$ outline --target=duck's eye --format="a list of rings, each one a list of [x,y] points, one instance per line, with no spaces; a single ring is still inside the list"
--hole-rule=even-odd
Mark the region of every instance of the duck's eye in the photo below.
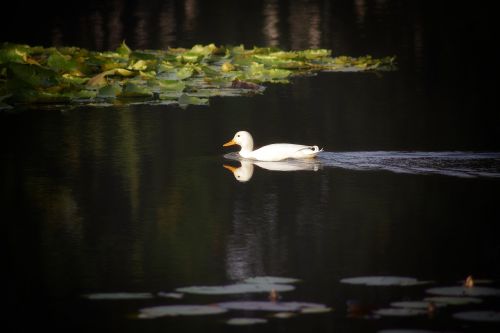
[[[240,135],[237,135],[237,137],[240,137]]]

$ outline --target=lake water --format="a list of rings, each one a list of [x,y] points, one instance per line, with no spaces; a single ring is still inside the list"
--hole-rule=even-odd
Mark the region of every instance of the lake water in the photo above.
[[[371,332],[396,328],[445,330],[459,332],[498,331],[498,323],[479,323],[456,320],[451,315],[462,310],[500,310],[498,297],[485,297],[482,305],[445,308],[433,316],[365,318],[350,318],[349,305],[384,308],[394,301],[423,299],[428,285],[409,287],[376,287],[343,285],[339,280],[353,276],[395,275],[435,281],[432,286],[456,285],[468,275],[500,283],[500,139],[500,117],[488,62],[499,54],[492,50],[491,13],[487,9],[396,1],[271,1],[190,1],[121,1],[89,2],[77,10],[40,4],[27,11],[18,7],[2,27],[23,17],[39,27],[29,32],[2,29],[1,40],[46,45],[73,45],[96,49],[114,49],[124,38],[132,48],[160,48],[207,43],[281,46],[286,49],[331,48],[335,54],[386,56],[397,55],[399,70],[385,73],[328,73],[294,79],[290,85],[268,85],[263,95],[211,99],[210,106],[141,106],[19,109],[0,114],[2,200],[3,222],[7,229],[9,317],[21,331],[31,325],[60,331],[167,332],[234,331],[223,322],[233,314],[190,318],[134,319],[140,308],[166,304],[202,304],[241,299],[267,300],[267,294],[236,296],[185,295],[182,301],[159,297],[143,300],[96,301],[81,296],[96,293],[127,292],[171,292],[180,286],[229,284],[255,276],[279,276],[301,278],[294,291],[280,294],[283,301],[319,302],[334,308],[332,313],[303,315],[288,319],[269,318],[267,313],[238,313],[270,319],[268,323],[249,329],[268,332]],[[266,165],[239,162],[222,144],[243,128],[252,133],[257,146],[280,141],[318,145],[326,150],[314,161]],[[247,168],[251,178],[240,181],[224,166]]]

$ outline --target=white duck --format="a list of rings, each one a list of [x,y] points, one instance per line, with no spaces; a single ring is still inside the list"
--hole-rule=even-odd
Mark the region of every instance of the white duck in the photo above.
[[[253,151],[254,144],[251,134],[245,131],[240,131],[235,134],[233,139],[223,145],[224,147],[234,145],[240,145],[241,149],[238,154],[244,158],[257,160],[260,161],[278,161],[286,159],[298,159],[313,158],[321,151],[318,146],[310,146],[285,143],[280,143],[267,145]]]

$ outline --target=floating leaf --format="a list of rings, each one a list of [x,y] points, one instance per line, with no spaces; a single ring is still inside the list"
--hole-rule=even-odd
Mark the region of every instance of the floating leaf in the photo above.
[[[107,83],[106,77],[108,76],[115,75],[126,77],[132,76],[134,73],[125,69],[121,68],[115,68],[117,69],[112,69],[101,73],[93,77],[87,82],[87,86],[92,88],[96,88],[101,87],[106,85]]]
[[[177,292],[194,294],[215,295],[237,294],[252,293],[260,293],[264,292],[267,293],[273,290],[277,292],[283,292],[290,291],[295,289],[293,286],[281,284],[258,284],[243,283],[239,284],[235,284],[222,286],[197,286],[178,288],[176,290]]]
[[[122,41],[121,45],[116,49],[116,52],[121,55],[123,56],[128,55],[131,53],[131,49],[126,45],[125,41]]]
[[[281,319],[285,319],[293,317],[297,315],[296,313],[292,312],[278,312],[273,315],[273,317]]]
[[[345,278],[340,280],[341,283],[354,284],[364,285],[371,286],[412,286],[431,283],[427,281],[420,281],[414,278],[408,277],[386,276],[368,276],[364,277]]]
[[[267,323],[267,320],[262,318],[232,318],[226,321],[227,322],[225,323],[229,325],[244,326]]]
[[[442,296],[444,297],[428,297],[423,299],[426,301],[436,303],[440,303],[450,305],[460,305],[473,304],[477,304],[482,303],[482,300],[478,298],[470,297],[448,297]]]
[[[99,89],[97,96],[103,98],[114,98],[120,94],[121,94],[122,88],[119,84],[116,83],[114,84],[107,85]]]
[[[453,286],[449,287],[440,287],[427,289],[426,292],[432,294],[446,296],[473,296],[471,297],[478,296],[500,296],[500,289],[494,288],[474,286],[474,287]]]
[[[240,96],[264,92],[263,83],[287,83],[291,76],[306,75],[320,71],[357,71],[380,70],[394,68],[394,58],[389,57],[378,59],[368,56],[356,58],[346,56],[342,57],[332,58],[330,50],[316,50],[286,51],[271,47],[246,49],[242,46],[228,47],[213,45],[195,45],[191,49],[173,48],[166,50],[131,50],[124,42],[114,51],[96,52],[74,47],[46,48],[4,43],[0,47],[0,90],[4,95],[11,94],[10,103],[60,103],[63,99],[67,103],[76,102],[81,103],[84,97],[89,105],[100,101],[100,97],[111,98],[120,94],[116,90],[117,85],[124,88],[123,95],[130,99],[121,103],[177,103],[183,106],[191,104],[198,105],[208,105],[208,98],[215,96]],[[90,93],[89,90],[97,90],[103,88],[99,93]],[[153,95],[157,97],[153,100],[146,98]]]
[[[206,98],[201,98],[194,96],[190,96],[186,94],[183,94],[179,97],[178,102],[181,106],[186,105],[207,105],[208,103],[208,99]]]
[[[259,311],[282,312],[291,312],[300,311],[307,308],[324,309],[328,308],[322,304],[313,303],[297,302],[285,302],[263,301],[234,301],[232,302],[226,302],[218,303],[218,306],[230,310],[253,311]]]
[[[443,303],[439,303],[435,304],[433,302],[427,301],[401,301],[399,302],[393,302],[389,304],[393,307],[398,307],[416,309],[427,309],[431,306],[434,305],[440,307],[447,305]]]
[[[294,278],[281,277],[267,276],[256,276],[258,277],[253,277],[245,279],[244,282],[247,283],[270,284],[291,284],[299,282],[301,280]]]
[[[500,322],[500,311],[467,311],[465,312],[461,312],[453,314],[453,317],[457,319],[470,321],[489,322]]]
[[[167,298],[178,299],[182,299],[184,296],[185,295],[181,293],[167,292],[159,292],[158,295],[160,297]]]
[[[150,97],[153,95],[151,91],[145,87],[131,82],[127,82],[129,83],[125,84],[122,90],[121,96],[124,97]]]
[[[59,51],[55,50],[54,51],[48,58],[47,61],[47,65],[52,69],[57,72],[69,72],[77,70],[78,66],[77,62],[70,57],[72,56],[61,54]]]
[[[161,306],[151,307],[140,309],[139,318],[144,319],[150,319],[167,316],[187,316],[210,315],[214,315],[224,313],[228,310],[212,305],[167,305],[165,306]]]
[[[303,314],[314,314],[327,313],[333,311],[333,309],[329,307],[324,306],[320,306],[318,307],[306,307],[301,309],[300,312]]]
[[[10,63],[8,66],[13,76],[31,86],[36,87],[47,87],[52,86],[58,83],[57,76],[54,72],[50,70],[37,65],[27,64],[14,63]]]
[[[142,299],[150,299],[154,296],[150,293],[137,293],[121,292],[117,292],[115,293],[96,293],[84,295],[85,298],[93,300],[121,300]]]
[[[374,314],[382,316],[411,316],[424,315],[428,313],[426,310],[419,309],[405,308],[385,308],[374,311]]]

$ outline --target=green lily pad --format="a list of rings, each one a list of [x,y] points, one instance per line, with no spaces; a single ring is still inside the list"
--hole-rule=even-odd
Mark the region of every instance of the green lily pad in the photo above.
[[[147,292],[145,293],[139,293],[121,292],[118,292],[114,293],[96,293],[84,295],[85,298],[93,300],[121,300],[142,299],[149,299],[154,298],[152,294]]]
[[[131,82],[127,82],[123,87],[121,94],[122,97],[151,97],[153,94],[148,88]]]
[[[412,286],[430,283],[429,281],[420,281],[415,278],[408,277],[388,276],[368,276],[364,277],[360,277],[346,278],[340,280],[341,283],[361,285],[374,286]]]
[[[122,87],[119,84],[115,83],[114,84],[110,84],[103,87],[98,90],[97,96],[103,98],[114,98],[119,95],[120,95],[122,91]]]
[[[9,100],[14,106],[19,103],[27,104],[36,103],[84,103],[90,105],[101,102],[101,98],[127,97],[121,104],[146,103],[192,105],[208,105],[209,98],[216,96],[232,96],[253,95],[264,91],[263,83],[288,83],[291,77],[310,74],[322,71],[368,71],[394,69],[394,58],[389,57],[377,59],[368,56],[355,58],[346,56],[332,57],[330,49],[287,51],[269,47],[246,49],[241,45],[234,47],[217,46],[213,44],[205,45],[196,45],[189,49],[179,48],[170,48],[166,50],[132,50],[123,42],[115,51],[97,52],[75,47],[53,47],[47,48],[5,43],[0,45],[0,91],[5,95],[13,95]],[[123,91],[117,92],[117,86],[123,87]],[[89,90],[95,90],[96,94],[90,94]]]
[[[221,286],[195,286],[189,287],[177,288],[176,291],[182,293],[196,294],[209,295],[221,295],[234,294],[257,293],[261,293],[263,292],[268,293],[272,291],[281,292],[291,291],[295,289],[293,286],[281,284],[262,284],[240,283],[241,284],[236,284]]]
[[[78,69],[78,63],[70,56],[61,54],[59,51],[56,50],[48,57],[47,62],[48,67],[57,72],[69,72],[74,71]]]
[[[210,102],[209,101],[207,98],[202,98],[194,96],[190,96],[186,94],[182,94],[179,98],[178,101],[179,105],[183,106],[190,105],[206,105]]]
[[[427,289],[426,292],[432,294],[444,296],[469,296],[473,297],[478,296],[500,296],[500,289],[494,288],[474,286],[474,287],[453,286],[449,287],[439,287]]]
[[[469,321],[486,322],[500,322],[500,311],[464,311],[466,312],[461,312],[453,314],[453,317],[457,319]]]
[[[168,316],[191,316],[210,315],[214,315],[221,314],[227,312],[227,310],[213,305],[167,305],[165,306],[161,306],[151,307],[140,309],[138,317],[142,319],[151,319]]]
[[[245,279],[244,282],[247,283],[270,284],[291,284],[299,282],[301,280],[294,278],[281,277],[267,276],[256,276],[258,277],[253,277]]]
[[[227,319],[226,324],[230,325],[241,326],[245,326],[259,324],[264,324],[268,322],[266,319],[260,318],[232,318],[228,320]]]

